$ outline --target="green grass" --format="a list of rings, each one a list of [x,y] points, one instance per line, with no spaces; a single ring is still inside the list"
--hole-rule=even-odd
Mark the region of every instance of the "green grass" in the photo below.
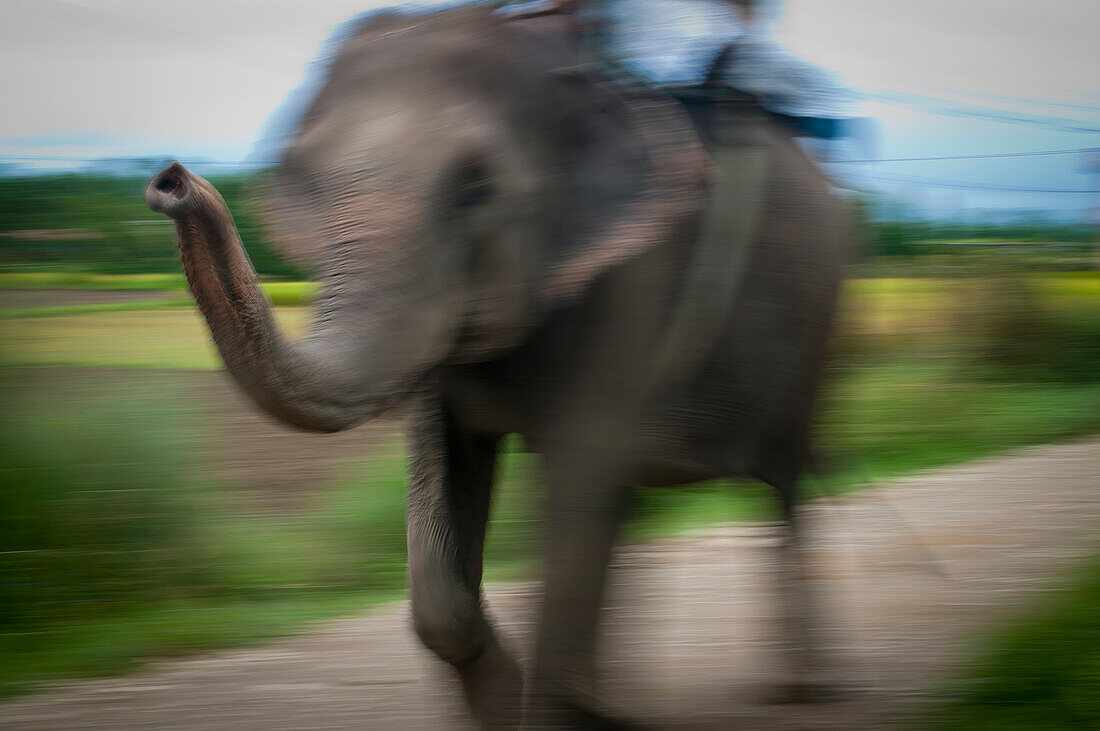
[[[841,483],[886,479],[909,472],[972,459],[1031,444],[1055,441],[1100,430],[1100,383],[1073,384],[977,382],[966,379],[954,364],[930,360],[854,366],[838,377],[827,394],[819,428],[821,448],[829,460],[827,471]]]
[[[215,648],[248,646],[308,628],[311,623],[361,612],[366,606],[396,599],[402,594],[400,589],[387,592],[306,593],[289,592],[282,596],[233,601],[185,600],[154,602],[119,609],[109,615],[74,621],[23,634],[5,632],[0,638],[0,698],[11,697],[49,684],[79,677],[98,677],[119,675],[138,670],[151,661],[189,655]]]
[[[984,638],[975,649],[978,658],[968,664],[945,691],[946,699],[923,720],[922,727],[938,729],[978,729],[999,730],[1100,728],[1100,554],[1096,554],[1072,576],[1065,579],[1064,587],[1031,606],[1025,614],[993,636]]]

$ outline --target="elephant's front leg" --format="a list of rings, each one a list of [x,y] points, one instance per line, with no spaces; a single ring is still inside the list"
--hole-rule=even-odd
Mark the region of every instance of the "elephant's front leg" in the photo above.
[[[499,436],[465,433],[456,427],[434,398],[425,397],[410,420],[411,472],[407,514],[407,533],[412,611],[416,631],[424,644],[456,669],[472,712],[486,728],[515,728],[519,723],[524,679],[517,663],[503,650],[483,612],[481,590],[483,545]]]
[[[600,608],[611,549],[629,497],[629,490],[598,479],[601,469],[589,469],[584,460],[568,460],[562,465],[548,457],[546,468],[548,503],[543,611],[536,641],[534,667],[528,682],[524,716],[525,727],[535,729],[615,728],[619,725],[600,713],[596,689],[595,648]]]

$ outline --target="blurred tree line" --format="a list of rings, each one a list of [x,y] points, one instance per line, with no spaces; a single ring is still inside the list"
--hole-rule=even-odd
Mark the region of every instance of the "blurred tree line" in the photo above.
[[[1088,254],[1095,246],[1097,234],[1095,228],[1082,224],[1057,223],[1046,220],[1041,216],[1021,214],[1011,222],[994,223],[987,221],[917,220],[898,217],[873,217],[870,212],[871,202],[868,198],[853,197],[847,199],[850,218],[855,229],[859,254],[865,258],[889,257],[894,258],[934,255],[952,251],[972,252],[972,247],[999,243],[1020,245],[1057,243],[1061,245],[1061,251],[1054,251],[1055,257],[1067,254]]]
[[[147,209],[143,201],[144,179],[103,175],[73,174],[0,180],[0,271],[70,270],[105,274],[178,273],[171,222]],[[913,220],[878,220],[870,216],[868,201],[849,199],[862,259],[903,259],[955,253],[996,242],[1033,243],[1059,242],[1060,247],[1048,247],[1041,253],[1049,264],[1063,263],[1055,268],[1075,268],[1093,249],[1096,233],[1091,227],[1049,223],[1024,217],[1012,224],[936,222]],[[255,266],[262,275],[299,278],[305,272],[279,256],[263,230],[256,205],[265,175],[252,173],[211,177],[231,208]]]
[[[175,235],[170,220],[147,209],[143,196],[146,179],[76,174],[0,180],[0,271],[71,270],[106,274],[179,273],[179,265],[174,245]],[[243,240],[258,271],[266,276],[299,277],[303,273],[277,254],[262,230],[255,202],[264,179],[260,174],[221,176],[212,179],[233,212]]]

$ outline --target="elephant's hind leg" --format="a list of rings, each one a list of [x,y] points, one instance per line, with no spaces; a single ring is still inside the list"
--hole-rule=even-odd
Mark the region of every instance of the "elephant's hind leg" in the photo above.
[[[761,477],[777,490],[781,504],[783,523],[779,546],[779,598],[780,604],[784,679],[780,682],[774,697],[778,702],[815,702],[831,699],[831,686],[824,676],[828,671],[821,648],[819,607],[818,600],[810,573],[805,514],[800,508],[799,481],[801,471],[798,458],[789,457],[778,462]]]
[[[464,433],[456,428],[434,398],[425,398],[410,420],[411,475],[407,511],[407,531],[412,611],[415,629],[425,645],[456,669],[472,712],[488,728],[512,728],[518,725],[524,680],[516,662],[503,650],[483,612],[481,590],[483,547],[499,436]]]

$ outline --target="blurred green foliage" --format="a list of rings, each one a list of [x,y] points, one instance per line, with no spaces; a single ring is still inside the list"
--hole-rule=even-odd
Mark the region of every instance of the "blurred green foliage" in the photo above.
[[[61,396],[34,392],[21,382],[0,383],[0,680],[0,697],[52,679],[123,671],[142,658],[190,652],[216,645],[248,643],[286,631],[302,623],[399,597],[405,584],[404,461],[399,439],[378,446],[375,459],[346,465],[343,477],[301,511],[277,518],[257,509],[248,495],[226,488],[195,453],[194,437],[206,428],[189,420],[185,395],[135,391],[105,393],[99,403],[68,405]],[[510,577],[533,558],[538,537],[532,509],[532,457],[507,448],[486,552],[492,578]]]
[[[178,434],[169,429],[171,408],[155,416],[136,403],[117,402],[93,412],[44,411],[32,402],[7,399],[0,420],[0,450],[3,456],[0,493],[0,626],[26,628],[66,621],[81,615],[106,611],[110,605],[164,598],[206,584],[210,579],[210,556],[206,555],[195,531],[202,522],[204,503],[195,480],[179,453]]]
[[[1006,629],[983,639],[978,648],[978,659],[967,665],[924,724],[929,728],[1003,730],[1100,728],[1100,557],[1098,553],[1071,576],[1063,578],[1063,588],[1028,606],[1027,611]]]
[[[1090,227],[1064,224],[997,225],[987,224],[957,224],[930,222],[885,220],[864,222],[863,254],[870,256],[900,257],[942,254],[952,249],[972,253],[983,248],[996,248],[1002,251],[1009,248],[1033,254],[1041,247],[1062,257],[1091,251],[1095,241],[1095,230]],[[1027,246],[1053,243],[1059,246]]]
[[[870,215],[874,201],[864,196],[846,199],[849,220],[857,241],[859,255],[864,258],[886,258],[891,259],[964,254],[985,257],[992,248],[996,257],[1003,259],[1008,250],[1033,260],[1042,260],[1046,266],[1075,266],[1079,257],[1095,250],[1096,230],[1094,226],[1052,222],[1036,216],[1018,215],[1013,222],[916,220],[904,215],[892,215],[882,211],[877,217]],[[898,262],[890,262],[890,267],[896,267]]]
[[[971,283],[956,314],[960,332],[965,333],[970,358],[962,363],[975,374],[982,374],[1000,381],[1065,382],[1087,383],[1100,381],[1100,300],[1070,308],[1053,306],[1043,294],[1034,280],[1015,272],[990,276]]]
[[[76,174],[0,180],[0,271],[33,271],[52,270],[108,274],[163,273],[179,274],[174,231],[170,220],[149,210],[143,201],[144,179]],[[233,212],[243,240],[247,243],[250,256],[260,275],[300,276],[301,271],[275,253],[262,229],[252,200],[263,178],[252,175],[234,175],[211,178]]]

